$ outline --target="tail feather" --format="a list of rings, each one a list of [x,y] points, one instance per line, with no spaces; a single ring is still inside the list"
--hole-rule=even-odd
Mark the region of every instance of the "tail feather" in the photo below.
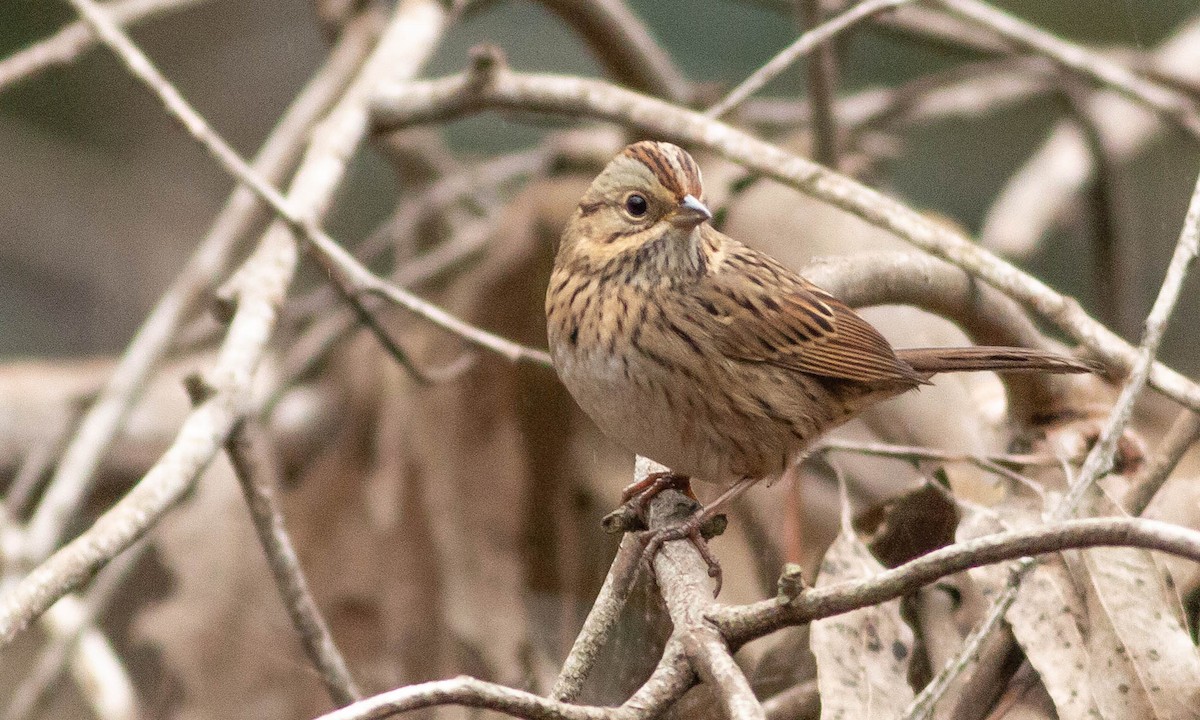
[[[919,373],[930,375],[943,372],[993,371],[1004,373],[1034,372],[1053,373],[1071,373],[1100,372],[1100,367],[1093,363],[1056,353],[1025,348],[977,346],[954,348],[916,348],[895,350],[897,357],[908,364]]]

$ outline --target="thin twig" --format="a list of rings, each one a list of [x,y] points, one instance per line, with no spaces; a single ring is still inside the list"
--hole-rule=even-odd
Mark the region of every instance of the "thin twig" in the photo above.
[[[1028,257],[1052,227],[1066,217],[1074,217],[1081,192],[1089,183],[1095,169],[1082,137],[1069,119],[1064,119],[1049,132],[1041,145],[1006,182],[1002,189],[992,201],[979,232],[981,243],[1010,257]],[[1148,146],[1161,139],[1170,126],[1160,122],[1157,116],[1112,90],[1094,91],[1088,103],[1090,116],[1102,124],[1115,164],[1125,164],[1142,155]],[[1184,23],[1153,50],[1148,59],[1155,66],[1193,79],[1200,76],[1200,17],[1194,17]]]
[[[964,462],[973,463],[981,461],[997,464],[1024,466],[1055,467],[1059,465],[1058,459],[1047,455],[996,453],[984,454],[956,453],[929,448],[881,443],[848,441],[835,438],[826,438],[821,440],[815,450],[836,450],[871,455],[912,459],[927,459],[945,462]]]
[[[360,292],[366,292],[382,296],[481,347],[491,350],[512,360],[529,360],[549,367],[551,363],[547,353],[521,346],[463,322],[435,305],[377,278],[319,227],[306,204],[292,201],[254,172],[247,162],[228,144],[164,77],[142,52],[104,13],[94,0],[68,0],[93,26],[104,42],[117,52],[131,72],[158,95],[169,115],[178,121],[228,173],[250,188],[270,205],[281,221],[307,241],[307,245],[327,271],[340,270],[339,276],[354,284],[338,288],[363,316],[370,316],[370,311],[361,305]],[[397,348],[380,326],[372,324],[387,349],[394,352]],[[405,357],[401,351],[397,359]]]
[[[912,0],[863,0],[858,5],[830,20],[804,33],[795,41],[747,78],[721,100],[706,111],[705,116],[716,119],[727,114],[760,89],[799,59],[846,30],[880,12],[902,5]]]
[[[367,264],[402,236],[415,232],[416,226],[432,214],[446,211],[453,205],[481,193],[486,195],[519,178],[538,173],[546,167],[551,154],[540,148],[533,151],[509,155],[483,163],[471,169],[445,176],[419,195],[403,201],[390,218],[354,249]],[[466,265],[466,261],[481,252],[494,231],[501,207],[488,203],[482,218],[454,222],[461,213],[446,213],[455,216],[445,219],[454,229],[454,236],[425,253],[397,264],[390,277],[391,284],[413,290]],[[354,312],[325,313],[337,291],[326,285],[293,303],[302,318],[322,314],[292,345],[284,362],[285,378],[280,384],[280,392],[315,368],[339,342],[355,329]],[[444,378],[444,373],[424,369],[423,373],[429,380],[438,381]],[[365,303],[369,308],[382,300],[372,297]]]
[[[49,554],[60,539],[65,526],[87,494],[97,470],[153,372],[167,352],[180,326],[224,275],[238,246],[266,219],[262,202],[244,184],[233,192],[198,247],[140,327],[84,417],[61,458],[35,514],[29,524],[29,542],[23,553],[28,560],[38,562]],[[325,63],[285,113],[258,154],[253,167],[259,176],[279,182],[294,168],[316,122],[341,93],[362,64],[382,28],[383,17],[370,11],[344,33]]]
[[[361,691],[355,682],[310,591],[294,547],[285,526],[275,491],[279,483],[279,471],[273,449],[264,429],[255,420],[251,419],[240,424],[226,441],[225,445],[247,504],[258,537],[282,600],[309,660],[317,670],[335,707],[344,707],[362,698]]]
[[[317,260],[336,282],[344,285],[348,296],[356,297],[364,293],[377,295],[405,308],[473,344],[496,353],[513,361],[526,361],[546,367],[553,367],[549,355],[544,351],[524,346],[483,330],[468,323],[406,290],[383,280],[372,273],[324,232],[307,224],[305,234]]]
[[[0,93],[17,83],[27,80],[53,67],[71,63],[97,43],[96,33],[82,20],[66,25],[53,35],[7,57],[0,60]],[[180,11],[201,3],[207,0],[120,0],[103,5],[117,24],[128,26],[143,23],[165,13]]]
[[[1200,414],[1184,408],[1179,413],[1156,449],[1153,456],[1132,481],[1132,486],[1125,498],[1124,503],[1127,511],[1132,515],[1138,516],[1142,514],[1169,477],[1184,455],[1200,438]]]
[[[1101,433],[1085,460],[1078,477],[1054,514],[1056,518],[1069,517],[1091,484],[1111,470],[1118,443],[1131,416],[1134,403],[1148,382],[1158,349],[1181,292],[1188,270],[1200,253],[1200,176],[1198,176],[1179,238],[1155,301],[1145,321],[1143,338],[1137,352],[1137,359]]]
[[[859,134],[873,130],[893,130],[956,118],[977,119],[1053,92],[1058,86],[1037,69],[1050,66],[1043,58],[1007,58],[1002,60],[971,64],[920,77],[898,86],[868,88],[838,98],[834,104],[835,122],[849,134]],[[789,130],[809,122],[812,111],[807,100],[756,98],[747,101],[739,112],[739,120],[750,126]]]
[[[1113,90],[1171,120],[1194,137],[1200,138],[1200,116],[1191,100],[1173,89],[1164,87],[1139,76],[1122,65],[1076,44],[1064,40],[979,0],[939,0],[939,4],[955,16],[969,20],[996,33],[1017,47],[1043,55],[1067,69]]]
[[[864,580],[847,582],[820,588],[806,588],[793,599],[775,598],[740,606],[723,607],[710,612],[710,618],[735,647],[776,630],[847,612],[904,596],[939,579],[970,569],[1025,557],[1074,549],[1109,546],[1134,547],[1161,551],[1200,562],[1200,532],[1173,524],[1137,518],[1106,517],[1065,521],[1018,530],[993,534],[946,546]]]
[[[968,463],[986,471],[1026,486],[1036,486],[1031,479],[1011,469],[1006,465],[1031,465],[1053,467],[1058,465],[1058,460],[1049,456],[996,454],[984,455],[945,452],[929,448],[884,444],[886,443],[862,443],[839,440],[835,438],[825,438],[813,449],[813,453],[831,450],[904,459],[921,459],[947,462]]]
[[[93,27],[101,38],[122,60],[130,71],[158,96],[168,114],[193,136],[228,173],[250,188],[274,210],[277,216],[312,245],[315,235],[320,237],[326,247],[337,243],[323,233],[302,204],[294,204],[269,182],[255,173],[253,169],[208,123],[167,80],[148,58],[104,13],[103,9],[93,0],[68,0]],[[339,287],[344,297],[354,308],[360,319],[369,327],[386,350],[408,371],[422,381],[424,377],[403,351],[386,332],[353,291]],[[420,314],[427,306],[414,301],[409,307]]]
[[[1013,563],[1010,570],[1009,581],[1001,595],[989,607],[983,620],[976,625],[963,641],[957,652],[947,662],[913,700],[905,711],[902,720],[915,720],[929,717],[937,703],[943,698],[955,680],[978,661],[986,643],[992,638],[1015,601],[1021,580],[1037,564],[1033,558],[1024,558]]]

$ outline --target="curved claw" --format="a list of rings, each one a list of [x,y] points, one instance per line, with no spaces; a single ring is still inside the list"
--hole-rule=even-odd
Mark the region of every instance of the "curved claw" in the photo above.
[[[701,532],[705,519],[702,515],[695,515],[680,524],[647,533],[643,536],[646,544],[642,554],[650,569],[651,576],[656,579],[653,562],[655,556],[665,542],[686,539],[694,546],[706,563],[709,577],[715,578],[714,598],[718,596],[723,584],[723,573],[719,563]]]

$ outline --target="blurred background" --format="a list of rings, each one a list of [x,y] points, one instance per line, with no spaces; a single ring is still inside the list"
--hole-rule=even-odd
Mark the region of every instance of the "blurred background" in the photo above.
[[[285,512],[311,584],[356,675],[369,692],[463,672],[545,692],[606,571],[616,542],[597,528],[630,476],[632,457],[596,434],[549,372],[484,356],[455,382],[421,388],[360,332],[290,385],[269,419],[286,481]],[[104,49],[95,48],[73,63],[0,88],[0,468],[7,483],[20,463],[64,433],[205,232],[234,184]],[[1080,114],[1080,96],[1052,88],[977,111],[960,95],[961,111],[923,110],[860,134],[842,169],[936,217],[962,227],[1136,341],[1179,232],[1200,159],[1196,140],[1118,101],[1088,105],[1089,124],[1109,158],[1097,183],[1081,169],[1087,157],[1047,151]],[[217,461],[193,494],[150,535],[150,547],[102,620],[137,699],[135,717],[309,717],[328,709],[328,700],[300,651],[275,593],[228,465]],[[249,158],[326,56],[329,43],[311,3],[304,1],[193,0],[189,7],[134,26],[132,36],[220,134]],[[397,264],[478,221],[488,232],[485,249],[418,291],[471,321],[533,346],[545,347],[541,300],[554,240],[591,176],[627,138],[590,132],[601,158],[582,141],[563,163],[497,189],[496,202],[457,202],[392,239]],[[357,158],[325,227],[355,248],[401,205],[435,183],[397,166],[448,147],[452,170],[562,136],[572,123],[487,114],[410,137],[408,151],[368,146]],[[789,0],[631,0],[630,4],[710,103],[794,40],[800,27]],[[802,482],[754,488],[716,548],[728,573],[722,601],[747,602],[770,595],[783,560],[799,560],[813,571],[838,529],[837,473],[823,466],[808,469]],[[1200,93],[1200,40],[1195,1],[1025,0],[996,4],[1063,37],[1102,49],[1196,98]],[[815,255],[902,248],[896,240],[779,186],[746,182],[731,164],[705,153],[699,158],[725,230],[798,266]],[[1001,385],[990,377],[940,383],[846,426],[843,437],[979,452],[1009,448]],[[874,90],[903,87],[917,96],[924,78],[984,80],[1006,69],[985,52],[868,23],[839,42],[837,97],[865,100]],[[486,41],[504,49],[514,69],[601,76],[584,43],[540,2],[485,2],[449,31],[424,75],[460,71],[470,48]],[[78,532],[139,479],[170,441],[189,407],[179,377],[204,362],[220,328],[193,323],[106,462]],[[665,630],[653,593],[645,592],[585,694],[589,702],[620,702],[654,665]],[[763,697],[812,678],[807,629],[753,645],[739,656]],[[339,308],[312,267],[305,268],[267,363],[264,382],[281,382],[296,337]],[[759,94],[759,134],[804,151],[805,72],[799,64]],[[0,58],[7,57],[74,20],[65,2],[0,0]],[[847,462],[840,470],[854,482],[856,510],[874,507],[932,473],[905,461]],[[1191,278],[1164,345],[1162,358],[1186,374],[1200,373],[1200,294]],[[393,311],[386,320],[420,363],[437,368],[463,352],[459,342]],[[886,308],[872,311],[895,343],[964,342],[959,330],[923,315]],[[0,662],[0,697],[19,683],[42,647],[41,627],[27,634]],[[1076,452],[1107,408],[1114,390],[1097,382],[1074,398]],[[35,717],[92,717],[99,714],[70,682],[60,681]],[[1175,521],[1200,527],[1200,505],[1194,480],[1158,507]],[[1156,398],[1140,407],[1139,430],[1152,447],[1177,408]],[[950,468],[949,484],[997,501],[975,471]],[[1174,579],[1195,614],[1199,581],[1193,568]],[[713,704],[691,695],[678,718],[708,718]],[[927,648],[911,675],[917,688],[938,664]],[[1182,474],[1197,478],[1195,458]],[[1162,67],[1147,59],[1162,48]]]
[[[0,96],[0,135],[6,154],[0,166],[0,229],[0,353],[11,356],[56,356],[115,352],[122,348],[232,187],[227,177],[158,110],[157,103],[105,52],[97,49],[80,61],[7,89]],[[252,154],[294,94],[318,65],[326,47],[310,4],[301,0],[261,3],[209,0],[134,29],[134,36],[179,88],[244,155]],[[1065,112],[1062,100],[1042,97],[969,122],[951,120],[918,128],[904,137],[905,149],[887,168],[881,182],[913,203],[976,230],[999,190]],[[631,4],[693,81],[730,85],[742,79],[794,38],[797,25],[784,0],[640,1]],[[1168,133],[1118,169],[1119,206],[1115,226],[1130,265],[1129,317],[1144,316],[1177,234],[1192,176],[1197,147],[1180,133]],[[595,74],[598,68],[564,24],[536,3],[494,2],[452,30],[427,70],[431,76],[455,71],[463,65],[467,49],[481,41],[504,47],[516,69]],[[1098,46],[1117,45],[1149,50],[1169,36],[1196,8],[1188,0],[1063,2],[1030,1],[997,3],[1063,37]],[[968,53],[869,28],[855,33],[841,49],[840,92],[896,84],[973,59]],[[390,209],[397,190],[384,163],[367,153],[342,197],[331,229],[349,241],[364,234]],[[1088,250],[1086,228],[1076,227],[1041,245],[1023,264],[1094,309],[1095,289],[1078,261]],[[0,13],[0,55],[8,55],[73,19],[66,4],[26,0],[4,0]],[[540,131],[488,117],[457,124],[447,133],[451,144],[464,152],[486,153],[530,144]],[[1200,370],[1200,358],[1188,348],[1181,331],[1168,335],[1165,357],[1185,370]],[[767,94],[803,94],[804,74],[798,66],[767,88]],[[1177,315],[1180,327],[1198,320],[1193,301]]]

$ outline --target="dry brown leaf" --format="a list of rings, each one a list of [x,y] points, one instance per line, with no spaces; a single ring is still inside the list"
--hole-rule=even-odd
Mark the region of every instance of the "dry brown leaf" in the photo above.
[[[1031,665],[1035,668],[1052,699],[1061,720],[1071,720],[1104,717],[1088,687],[1079,683],[1089,664],[1089,654],[1078,620],[1086,608],[1060,558],[1048,558],[1031,571],[1022,584],[1016,601],[1005,616]]]
[[[1086,675],[1090,660],[1086,637],[1080,627],[1086,625],[1087,607],[1060,557],[1043,559],[1023,580],[1016,600],[1006,615],[1014,636],[1051,697],[1061,720],[1083,720],[1103,717],[1088,685],[1079,681]],[[1039,515],[1031,508],[1023,508],[1015,504],[1006,506],[996,515],[973,514],[970,525],[972,536],[1040,525]],[[971,571],[972,576],[996,591],[1008,582],[1009,572],[1007,565],[991,565]]]
[[[1200,656],[1182,622],[1182,610],[1173,589],[1166,584],[1162,571],[1149,551],[1131,548],[1103,548],[1079,552],[1082,562],[1076,568],[1077,583],[1087,592],[1090,624],[1091,680],[1092,690],[1105,716],[1173,720],[1195,719],[1200,711]],[[1087,514],[1097,516],[1121,514],[1116,505],[1097,488],[1085,502]],[[1113,676],[1114,667],[1123,669],[1129,680],[1119,680]]]
[[[913,642],[912,630],[901,620],[899,600],[895,600],[812,623],[810,645],[817,662],[817,675],[822,707],[821,720],[846,719],[877,719],[898,717],[912,700],[914,694],[907,680]],[[882,572],[883,568],[857,537],[843,532],[828,550],[817,577],[817,587],[868,577]]]

